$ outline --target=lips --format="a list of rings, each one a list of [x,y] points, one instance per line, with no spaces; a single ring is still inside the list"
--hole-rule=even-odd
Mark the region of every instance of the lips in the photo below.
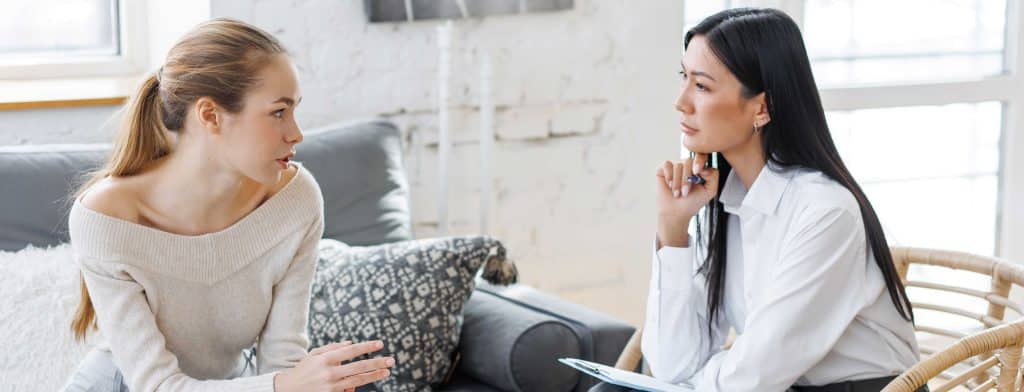
[[[295,154],[296,153],[292,152],[287,155],[281,158],[276,159],[276,161],[281,167],[286,169],[288,166],[288,164]]]
[[[698,132],[698,130],[689,126],[686,124],[682,122],[680,122],[680,126],[682,130],[682,132],[688,135],[692,135]]]

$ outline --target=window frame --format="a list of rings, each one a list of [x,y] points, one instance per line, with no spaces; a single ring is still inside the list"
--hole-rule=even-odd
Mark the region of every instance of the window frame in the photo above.
[[[121,52],[118,56],[86,57],[73,58],[66,61],[58,61],[29,64],[0,64],[0,80],[36,80],[64,78],[110,77],[136,75],[145,72],[147,58],[146,1],[116,0],[118,11],[118,35]]]

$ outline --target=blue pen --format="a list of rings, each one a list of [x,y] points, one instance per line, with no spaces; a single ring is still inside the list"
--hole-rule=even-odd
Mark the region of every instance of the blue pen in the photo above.
[[[704,184],[705,180],[696,173],[694,173],[694,174],[686,178],[686,181],[691,184],[698,185]],[[694,152],[690,152],[690,157],[691,159],[695,158],[695,154]],[[709,162],[710,164],[710,159]]]

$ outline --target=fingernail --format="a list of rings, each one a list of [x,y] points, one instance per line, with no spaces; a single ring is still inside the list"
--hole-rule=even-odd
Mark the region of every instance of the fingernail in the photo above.
[[[697,173],[701,172],[701,168],[696,161],[694,161],[693,166],[693,173]]]
[[[680,190],[674,190],[673,193],[674,197],[678,198],[680,195]]]
[[[394,365],[394,363],[395,363],[393,358],[388,358],[386,361],[386,365],[389,366],[389,367]]]
[[[690,186],[689,185],[685,185],[682,190],[682,194],[684,197],[687,196],[690,190]]]

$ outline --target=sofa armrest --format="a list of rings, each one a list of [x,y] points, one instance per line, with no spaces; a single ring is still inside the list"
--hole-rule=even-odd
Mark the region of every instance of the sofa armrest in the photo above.
[[[503,391],[538,390],[553,391],[585,391],[598,382],[595,378],[585,376],[557,362],[558,357],[570,356],[610,365],[614,364],[636,328],[602,313],[520,284],[503,287],[478,281],[476,290],[471,297],[464,310],[465,319],[459,351],[462,356],[457,372],[471,376]]]

